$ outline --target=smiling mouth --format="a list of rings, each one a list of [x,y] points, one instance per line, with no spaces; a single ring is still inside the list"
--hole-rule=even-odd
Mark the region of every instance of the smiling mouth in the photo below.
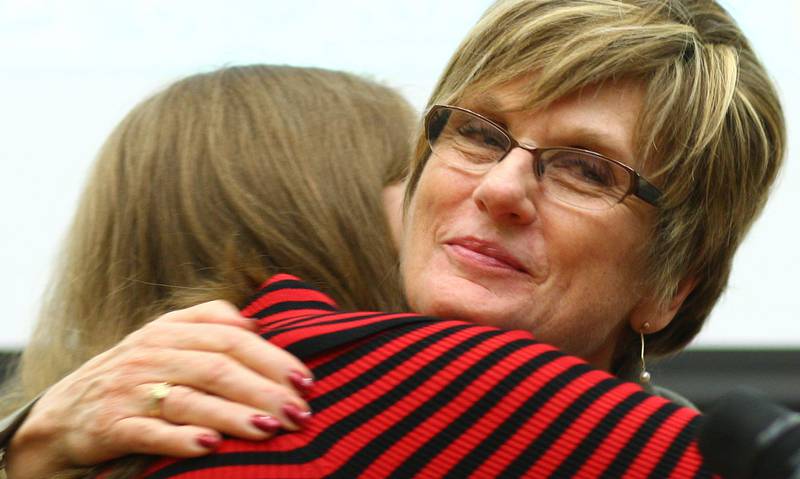
[[[445,243],[445,245],[450,252],[455,255],[463,262],[487,268],[502,270],[513,271],[530,274],[521,262],[503,248],[496,244],[473,238],[460,238]]]

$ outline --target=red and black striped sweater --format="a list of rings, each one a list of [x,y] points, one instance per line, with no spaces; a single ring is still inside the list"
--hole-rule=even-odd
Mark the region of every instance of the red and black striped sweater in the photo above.
[[[658,478],[711,477],[697,449],[695,433],[699,413],[645,393],[638,385],[621,381],[547,345],[537,342],[530,334],[404,313],[340,312],[330,298],[293,277],[280,274],[270,279],[243,313],[259,320],[263,337],[303,359],[313,369],[317,382],[308,400],[315,414],[304,431],[282,434],[260,443],[227,438],[215,454],[195,459],[163,459],[152,466],[145,477],[153,479],[364,477],[555,477]]]

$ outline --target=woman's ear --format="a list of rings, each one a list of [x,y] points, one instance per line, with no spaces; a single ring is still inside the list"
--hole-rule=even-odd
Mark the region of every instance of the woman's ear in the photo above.
[[[402,180],[398,182],[388,185],[383,188],[382,195],[383,204],[386,217],[395,246],[399,251],[403,232],[403,218],[404,214],[403,201],[406,184],[406,180]]]
[[[647,334],[659,331],[667,326],[674,318],[680,308],[688,296],[696,286],[696,278],[692,277],[687,277],[679,282],[678,287],[674,295],[668,302],[664,303],[651,296],[643,297],[634,309],[630,317],[630,327],[637,332],[642,331],[643,323],[649,323],[649,326],[645,332]]]

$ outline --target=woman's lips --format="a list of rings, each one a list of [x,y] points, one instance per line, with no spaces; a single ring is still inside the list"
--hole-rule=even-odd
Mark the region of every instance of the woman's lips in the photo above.
[[[520,261],[498,244],[474,238],[468,237],[466,238],[459,238],[445,242],[445,246],[453,254],[468,262],[477,264],[485,267],[506,269],[524,273],[528,273],[527,269],[524,267]]]

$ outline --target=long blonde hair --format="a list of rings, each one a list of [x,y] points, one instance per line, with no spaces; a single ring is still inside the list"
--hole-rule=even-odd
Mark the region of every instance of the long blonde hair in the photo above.
[[[217,297],[239,304],[270,274],[279,271],[295,274],[329,292],[344,309],[392,309],[402,307],[395,252],[380,198],[383,186],[403,179],[408,161],[415,115],[409,104],[394,90],[346,73],[310,68],[255,65],[226,68],[180,80],[137,106],[120,123],[103,146],[84,191],[36,328],[20,363],[16,385],[3,404],[8,412],[159,314]]]
[[[584,87],[625,78],[637,80],[647,88],[637,133],[637,154],[647,173],[664,191],[649,249],[649,273],[646,287],[667,304],[684,278],[694,278],[697,284],[667,328],[648,336],[648,352],[658,355],[678,350],[695,337],[726,285],[734,253],[764,205],[782,162],[787,137],[780,102],[770,79],[744,35],[724,9],[711,0],[501,0],[492,5],[455,52],[433,92],[429,104],[444,103],[456,104],[466,96],[530,77],[524,108],[542,107]],[[430,154],[423,133],[419,133],[406,202],[414,190]],[[613,371],[622,372],[636,360],[635,336],[630,331],[618,348]]]

